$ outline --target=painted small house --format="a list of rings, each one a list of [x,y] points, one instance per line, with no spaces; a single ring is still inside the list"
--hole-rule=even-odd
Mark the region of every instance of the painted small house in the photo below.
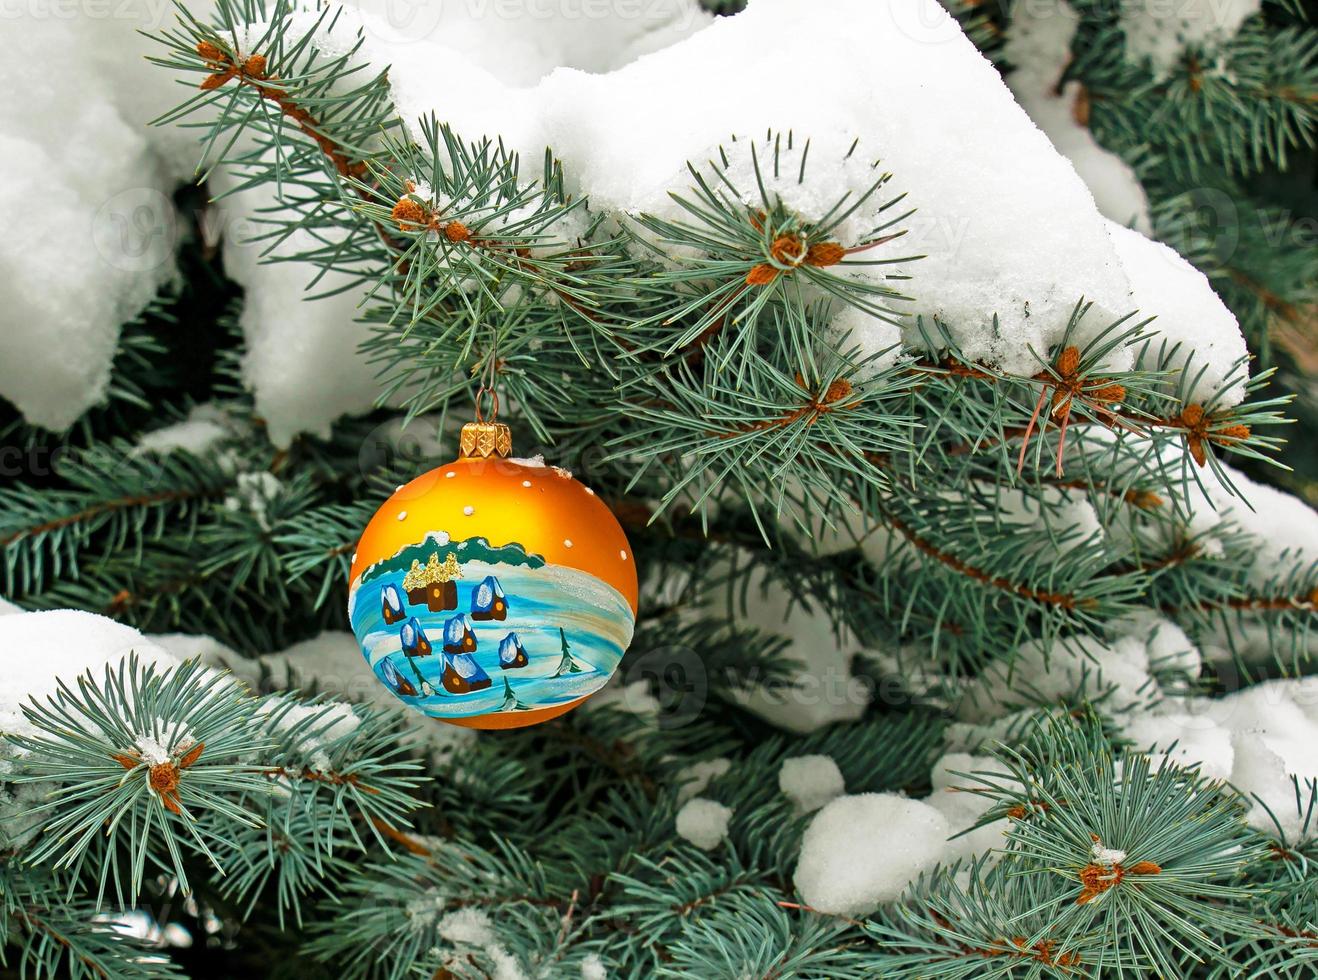
[[[529,660],[516,632],[511,632],[500,642],[498,653],[500,667],[505,670],[522,668],[528,665]]]
[[[385,584],[381,590],[381,602],[382,608],[381,613],[384,623],[388,625],[393,625],[401,621],[405,618],[401,593],[398,587],[393,584]]]
[[[392,661],[386,658],[381,663],[381,670],[385,684],[399,696],[414,696],[418,693],[412,683],[401,675]]]
[[[408,593],[409,601],[415,604],[425,604],[430,612],[438,612],[457,608],[457,591],[455,582],[430,582]]]
[[[464,615],[460,614],[448,619],[444,626],[444,652],[450,654],[460,654],[473,652],[478,648],[474,634],[470,628]]]
[[[493,682],[472,656],[466,653],[450,653],[446,652],[444,656],[444,667],[441,678],[442,687],[451,694],[464,694],[489,688]],[[471,647],[474,649],[474,638]]]
[[[507,616],[507,602],[503,591],[496,577],[487,575],[480,583],[473,588],[471,596],[471,617],[475,621],[505,620]]]
[[[400,630],[400,639],[403,653],[409,657],[422,657],[431,655],[433,651],[432,646],[423,629],[415,617],[410,617]]]

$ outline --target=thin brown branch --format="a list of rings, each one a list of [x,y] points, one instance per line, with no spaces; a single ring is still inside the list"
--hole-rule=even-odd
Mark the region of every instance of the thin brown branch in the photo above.
[[[900,534],[918,550],[959,574],[1022,598],[1068,610],[1092,605],[1093,599],[1079,600],[1072,594],[1038,590],[1001,576],[997,576],[976,567],[923,538],[908,525],[889,511],[884,510],[880,515],[881,519]]]
[[[48,533],[102,516],[116,511],[216,496],[215,491],[197,491],[173,490],[150,494],[132,495],[100,502],[74,513],[13,532],[0,539],[0,547],[6,547],[24,538]]]

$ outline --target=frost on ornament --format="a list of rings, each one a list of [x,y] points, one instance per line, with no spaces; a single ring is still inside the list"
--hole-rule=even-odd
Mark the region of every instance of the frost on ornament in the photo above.
[[[835,761],[828,755],[809,755],[784,759],[778,772],[778,784],[780,789],[794,804],[799,812],[811,812],[820,808],[846,791],[844,778]]]
[[[711,850],[718,846],[726,837],[732,810],[713,800],[697,797],[687,801],[677,812],[675,824],[677,834],[700,849]]]
[[[945,816],[928,804],[893,794],[870,793],[836,798],[817,813],[805,831],[794,881],[805,903],[821,912],[851,916],[872,914],[882,903],[896,900],[911,881],[943,860],[949,827]]]

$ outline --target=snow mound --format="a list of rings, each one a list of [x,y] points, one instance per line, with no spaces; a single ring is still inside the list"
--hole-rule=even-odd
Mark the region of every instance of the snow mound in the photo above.
[[[818,809],[845,792],[844,778],[835,761],[828,755],[809,755],[785,759],[782,763],[778,776],[778,784],[781,791],[790,798],[800,812],[810,812]]]
[[[1151,221],[1147,196],[1133,170],[1117,155],[1099,146],[1084,121],[1080,100],[1082,92],[1080,82],[1068,82],[1059,89],[1058,84],[1071,57],[1071,45],[1080,18],[1065,0],[1048,3],[1015,4],[1012,8],[1004,55],[1015,68],[1006,81],[1019,103],[1037,125],[1045,132],[1056,149],[1070,161],[1094,197],[1099,211],[1111,220],[1150,234]]]
[[[13,54],[0,64],[0,87],[10,95],[0,103],[0,151],[5,161],[5,180],[0,185],[0,223],[6,230],[0,246],[0,392],[34,425],[63,430],[104,397],[122,323],[139,314],[174,272],[175,210],[169,194],[180,172],[159,150],[141,112],[142,90],[156,89],[163,101],[177,97],[166,78],[143,86],[146,71],[162,74],[142,61],[147,44],[133,29],[153,23],[139,0],[125,0],[110,17],[6,15],[5,41]]]
[[[200,457],[228,435],[228,418],[220,406],[210,403],[202,403],[192,407],[184,420],[152,430],[139,438],[134,451],[141,453],[158,453],[163,454],[175,451],[184,451]]]
[[[711,850],[718,846],[726,837],[732,810],[713,800],[698,797],[687,801],[679,810],[676,816],[675,824],[678,835],[697,847],[706,850]]]
[[[1009,825],[1007,820],[998,820],[962,835],[994,805],[994,800],[964,790],[981,785],[971,779],[954,773],[993,773],[1005,776],[1005,768],[995,758],[951,751],[939,759],[933,768],[931,776],[933,791],[924,802],[944,815],[947,821],[950,834],[961,834],[948,841],[942,861],[946,863],[959,859],[969,860],[1002,847]],[[998,778],[999,783],[1009,781]]]
[[[966,355],[1013,373],[1034,374],[1045,351],[1060,340],[1073,307],[1083,298],[1095,305],[1075,338],[1078,342],[1131,311],[1172,316],[1165,280],[1178,281],[1177,269],[1146,270],[1137,289],[1086,185],[1015,101],[1003,81],[935,0],[833,0],[819,4],[758,0],[746,10],[693,31],[665,33],[663,47],[635,60],[522,72],[500,73],[488,53],[508,29],[485,24],[423,32],[406,40],[370,14],[342,18],[324,45],[339,46],[358,29],[366,39],[362,57],[377,65],[387,65],[399,115],[419,133],[419,120],[433,113],[466,139],[496,137],[526,160],[538,160],[547,145],[564,162],[570,194],[587,196],[594,211],[683,220],[671,193],[690,190],[687,161],[700,168],[728,153],[726,168],[741,192],[758,191],[749,175],[749,147],[768,132],[793,133],[794,161],[811,145],[804,177],[767,176],[771,191],[806,220],[819,217],[846,190],[854,203],[884,171],[893,179],[854,215],[845,236],[871,223],[870,210],[901,196],[887,217],[916,209],[903,224],[907,234],[868,255],[903,262],[856,268],[855,276],[880,281],[891,273],[914,277],[899,283],[911,313],[940,319]],[[1194,310],[1210,343],[1239,330],[1230,316],[1201,302]],[[891,331],[874,331],[868,343],[853,335],[866,355],[892,344]],[[772,97],[747,98],[746,79],[772,80]],[[1196,359],[1211,359],[1224,374],[1229,351],[1219,344]],[[1130,367],[1130,351],[1114,353],[1109,368]],[[948,152],[949,142],[974,152]]]
[[[679,777],[681,784],[678,790],[677,797],[679,804],[702,794],[713,779],[723,776],[731,769],[731,761],[725,757],[693,763],[684,769]]]
[[[1165,352],[1168,367],[1184,374],[1187,383],[1188,401],[1206,403],[1216,394],[1220,406],[1230,406],[1242,402],[1248,373],[1243,364],[1248,352],[1238,321],[1213,290],[1206,276],[1168,246],[1111,221],[1106,224],[1120,261],[1140,302],[1142,316],[1157,315],[1151,326],[1154,336],[1141,357],[1141,366],[1156,370]]]
[[[937,864],[943,856],[949,831],[947,819],[937,810],[923,802],[892,794],[869,793],[836,798],[815,816],[805,832],[794,881],[806,904],[822,912],[843,915],[871,914],[880,904],[896,900],[911,881]]]
[[[21,706],[33,697],[41,701],[56,693],[60,681],[72,684],[76,677],[89,670],[99,682],[106,667],[115,668],[130,654],[135,653],[144,666],[154,665],[159,669],[172,668],[180,663],[175,657],[134,629],[103,616],[78,610],[52,610],[0,616],[0,661],[3,665],[5,683],[0,686],[0,732],[10,734],[31,734],[34,730],[22,715]]]
[[[1232,467],[1223,466],[1240,495],[1234,496],[1215,480],[1205,480],[1200,484],[1191,481],[1182,504],[1189,513],[1189,529],[1192,535],[1207,537],[1205,549],[1221,544],[1214,539],[1216,533],[1232,529],[1246,533],[1251,539],[1248,578],[1254,586],[1262,587],[1295,571],[1304,570],[1318,560],[1318,513],[1301,499],[1270,486],[1256,482]]]
[[[1234,36],[1246,20],[1260,9],[1262,0],[1212,0],[1212,2],[1154,3],[1133,3],[1120,5],[1120,23],[1126,35],[1127,56],[1133,61],[1149,60],[1157,73],[1165,74],[1174,66],[1184,48],[1223,42]]]
[[[817,604],[808,609],[799,603],[779,584],[767,579],[762,569],[752,567],[745,577],[745,592],[738,591],[737,601],[745,601],[741,622],[767,634],[778,634],[789,639],[782,656],[798,665],[784,684],[754,686],[738,694],[744,707],[779,727],[798,733],[807,733],[834,722],[859,719],[872,693],[864,681],[850,672],[856,643],[845,631],[839,637],[829,609]],[[717,592],[709,597],[711,606],[719,606],[727,597]]]
[[[759,0],[738,16],[721,19],[682,42],[603,75],[559,67],[531,88],[516,90],[479,68],[468,53],[437,44],[369,51],[372,60],[390,61],[396,104],[409,124],[433,111],[466,137],[500,136],[526,159],[536,159],[547,145],[563,160],[574,192],[587,194],[594,210],[681,217],[669,193],[688,188],[687,161],[702,167],[735,137],[760,136],[770,129],[813,141],[806,181],[785,200],[809,219],[835,204],[840,187],[862,194],[874,180],[873,162],[893,174],[882,200],[905,194],[900,210],[916,208],[905,237],[885,247],[883,258],[925,255],[898,268],[917,277],[902,288],[916,298],[911,311],[945,320],[968,356],[1001,363],[1005,369],[1033,374],[1039,367],[1028,347],[1043,350],[1060,337],[1072,308],[1083,295],[1101,308],[1092,323],[1129,311],[1129,288],[1087,189],[1015,103],[999,76],[934,0],[832,0],[828,5]],[[800,84],[774,84],[772,98],[747,98],[745,79],[781,79],[785,70]],[[975,153],[947,153],[948,141],[975,146]],[[994,312],[1004,321],[1000,337],[991,329]],[[783,65],[783,44],[791,44],[791,68]],[[821,99],[820,86],[845,76]],[[732,169],[748,167],[744,152]]]
[[[282,448],[303,431],[327,438],[332,423],[340,416],[368,411],[378,393],[374,368],[357,349],[371,335],[368,326],[354,321],[366,292],[363,286],[348,286],[347,276],[331,272],[310,287],[319,270],[309,263],[269,262],[272,258],[285,258],[310,244],[295,234],[271,248],[269,241],[254,241],[255,237],[269,233],[265,212],[279,209],[273,184],[245,189],[215,202],[216,226],[224,229],[223,255],[226,274],[245,288],[240,320],[246,346],[242,366],[243,381],[253,394],[257,412],[266,422],[270,440]],[[215,196],[228,191],[242,179],[241,175],[219,170],[210,182]],[[337,295],[310,299],[317,294],[343,288]]]
[[[1220,699],[1193,702],[1197,725],[1210,721],[1231,733],[1232,747],[1230,782],[1245,795],[1263,802],[1253,805],[1247,817],[1251,825],[1265,832],[1276,833],[1278,825],[1291,842],[1301,837],[1302,825],[1292,776],[1304,781],[1318,780],[1318,678],[1310,677],[1298,679],[1274,680],[1256,684]],[[1318,827],[1309,827],[1309,836],[1318,833]],[[1218,763],[1225,757],[1219,750]]]
[[[1009,662],[994,662],[966,688],[966,697],[959,707],[960,718],[979,723],[1027,706],[1057,703],[1079,693],[1096,700],[1099,696],[1108,712],[1131,708],[1153,698],[1159,692],[1151,675],[1147,642],[1137,636],[1121,636],[1107,643],[1089,637],[1073,636],[1046,643],[1035,640],[1023,642]]]

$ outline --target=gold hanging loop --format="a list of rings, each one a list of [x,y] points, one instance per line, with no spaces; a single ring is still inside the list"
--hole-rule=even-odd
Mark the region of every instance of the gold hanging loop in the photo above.
[[[465,424],[461,430],[460,441],[461,458],[473,458],[508,457],[511,453],[511,432],[507,425],[497,422],[499,406],[499,400],[496,388],[497,372],[497,330],[492,330],[492,344],[487,364],[483,371],[482,383],[475,396],[475,422]],[[483,405],[488,396],[489,416],[485,414]]]

